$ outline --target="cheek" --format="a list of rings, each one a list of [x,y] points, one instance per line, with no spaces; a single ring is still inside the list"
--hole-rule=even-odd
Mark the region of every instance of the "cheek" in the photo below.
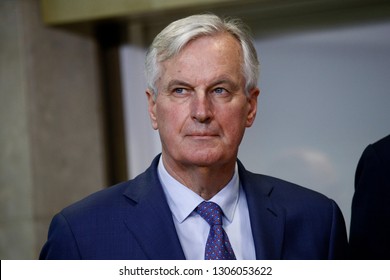
[[[236,142],[240,142],[246,126],[247,122],[246,114],[246,110],[243,108],[233,108],[229,110],[224,109],[222,114],[220,114],[220,123],[224,129],[225,135],[229,137],[232,141]]]
[[[167,136],[169,137],[169,134],[172,134],[176,132],[177,133],[180,127],[181,119],[180,113],[174,106],[164,105],[157,106],[156,111],[158,127],[159,127],[160,133],[168,134]]]

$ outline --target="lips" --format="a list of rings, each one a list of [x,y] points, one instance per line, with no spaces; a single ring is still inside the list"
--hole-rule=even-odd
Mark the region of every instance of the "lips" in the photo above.
[[[200,138],[204,138],[219,137],[220,135],[220,130],[209,126],[207,127],[196,127],[188,128],[185,130],[184,131],[184,135],[188,137]]]
[[[218,136],[217,134],[205,133],[190,133],[192,134],[188,134],[187,136],[196,137],[214,137]]]
[[[192,131],[190,132],[189,132],[185,134],[186,136],[197,137],[214,137],[219,136],[219,133],[211,131]]]
[[[187,137],[186,138],[192,141],[201,142],[210,142],[215,140],[219,138],[219,136],[214,134],[190,134],[192,135],[187,135]]]

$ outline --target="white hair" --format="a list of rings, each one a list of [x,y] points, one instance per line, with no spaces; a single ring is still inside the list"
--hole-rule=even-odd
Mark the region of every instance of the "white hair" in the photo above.
[[[194,15],[173,22],[164,29],[156,36],[149,49],[146,56],[145,66],[147,85],[149,90],[153,91],[154,95],[157,96],[156,82],[160,74],[160,63],[165,61],[177,55],[190,41],[203,36],[210,36],[222,33],[229,33],[237,39],[241,46],[243,55],[243,61],[242,70],[246,82],[245,89],[247,93],[257,85],[259,73],[259,64],[256,51],[254,47],[253,42],[248,29],[239,19],[224,19],[212,14],[205,14],[203,15]]]

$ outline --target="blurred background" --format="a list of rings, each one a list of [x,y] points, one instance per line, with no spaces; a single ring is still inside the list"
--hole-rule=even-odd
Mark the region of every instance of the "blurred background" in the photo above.
[[[36,259],[47,235],[48,226],[53,215],[69,204],[91,193],[135,176],[149,166],[151,160],[161,150],[157,133],[152,130],[146,110],[145,85],[143,73],[143,61],[146,49],[155,35],[171,21],[195,13],[212,12],[222,16],[240,17],[251,27],[261,62],[259,109],[255,125],[248,130],[241,146],[239,157],[249,170],[278,177],[321,192],[336,201],[342,210],[348,229],[356,165],[365,147],[390,133],[390,2],[383,0],[197,0],[138,1],[130,0],[0,0],[0,259]]]

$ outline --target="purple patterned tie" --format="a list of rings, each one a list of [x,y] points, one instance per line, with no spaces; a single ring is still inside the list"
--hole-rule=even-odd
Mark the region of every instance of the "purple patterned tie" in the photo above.
[[[207,221],[210,226],[210,230],[208,238],[206,243],[205,256],[205,260],[235,260],[236,258],[230,243],[227,235],[222,226],[222,210],[216,203],[203,201],[195,210],[201,217]]]

